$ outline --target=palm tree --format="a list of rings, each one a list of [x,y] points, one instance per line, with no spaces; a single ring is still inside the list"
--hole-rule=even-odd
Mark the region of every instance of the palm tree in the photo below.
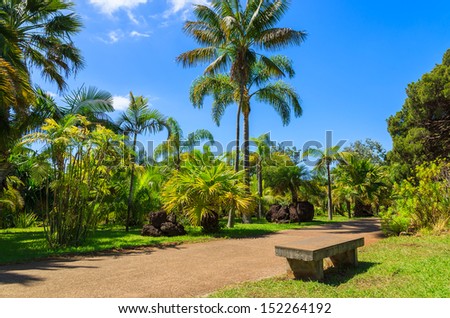
[[[336,180],[336,184],[341,188],[338,192],[341,196],[346,194],[348,195],[343,197],[349,202],[354,204],[355,208],[354,213],[355,216],[363,216],[365,215],[364,211],[360,211],[362,206],[376,204],[382,200],[383,193],[388,187],[386,174],[382,166],[374,164],[369,158],[362,158],[355,154],[351,153],[346,158],[346,165],[339,165],[334,172]],[[347,208],[350,216],[350,210]]]
[[[154,155],[156,158],[161,157],[167,157],[171,156],[174,160],[176,169],[178,170],[180,169],[181,159],[180,155],[186,151],[192,152],[192,151],[197,143],[204,140],[208,140],[212,143],[215,141],[211,133],[207,130],[203,129],[199,129],[189,134],[188,135],[186,140],[184,140],[183,132],[178,122],[173,118],[171,117],[167,119],[167,124],[169,128],[170,134],[169,139],[163,142],[155,148]]]
[[[289,124],[292,106],[295,116],[299,117],[302,113],[299,97],[293,88],[281,80],[272,83],[273,79],[278,79],[279,75],[275,75],[259,60],[252,68],[247,88],[249,101],[253,99],[269,104],[281,117],[284,125]],[[238,109],[236,121],[236,141],[235,166],[235,171],[239,171],[239,163],[240,151],[239,147],[240,139],[240,123],[241,109],[239,106],[239,88],[229,75],[221,74],[215,74],[211,75],[207,74],[196,79],[191,87],[190,98],[195,108],[202,108],[205,97],[209,95],[213,97],[212,114],[212,118],[219,127],[220,121],[228,106],[235,103],[238,104]],[[278,55],[269,58],[273,64],[277,66],[283,73],[286,77],[293,78],[295,74],[291,61],[283,56]]]
[[[0,3],[0,16],[3,26],[0,38],[6,38],[5,33],[9,31],[14,34],[12,41],[2,42],[2,53],[4,58],[11,62],[20,60],[24,62],[27,68],[33,67],[41,71],[41,76],[53,82],[62,90],[67,86],[65,79],[83,67],[83,60],[79,49],[74,46],[71,37],[80,32],[82,25],[80,17],[74,11],[74,2],[59,0],[7,0]],[[18,51],[10,47],[10,44],[14,44]]]
[[[30,68],[40,71],[44,78],[56,84],[59,90],[63,90],[66,86],[65,79],[83,67],[83,61],[79,49],[75,47],[71,37],[79,32],[82,26],[80,17],[74,13],[72,2],[60,0],[6,0],[0,2],[0,137],[0,188],[3,183],[9,169],[6,161],[12,144],[22,135],[24,127],[21,121],[27,117],[29,104],[30,106],[34,98],[30,76]]]
[[[53,97],[38,87],[35,89],[36,99],[32,106],[32,110],[29,117],[24,124],[27,128],[32,130],[41,126],[46,118],[52,118],[58,121],[68,115],[81,115],[87,118],[91,123],[100,124],[117,132],[118,128],[106,113],[114,111],[112,95],[108,92],[94,87],[87,87],[83,86],[63,96],[64,105],[58,105]]]
[[[251,141],[255,143],[257,148],[256,152],[254,154],[256,161],[257,176],[258,190],[258,218],[262,218],[262,208],[263,186],[263,164],[268,158],[270,154],[270,150],[272,145],[272,141],[270,139],[270,133],[265,133],[256,138],[252,138]]]
[[[246,183],[249,184],[249,130],[250,98],[247,85],[250,81],[252,67],[258,62],[262,63],[274,76],[284,76],[283,71],[268,58],[255,50],[271,51],[294,45],[299,45],[304,41],[306,34],[301,31],[296,31],[289,28],[274,27],[289,7],[289,1],[283,0],[248,0],[244,9],[239,0],[213,0],[210,6],[202,5],[196,5],[194,11],[197,21],[186,21],[184,28],[185,32],[193,37],[202,47],[183,53],[176,59],[184,66],[195,66],[200,63],[209,63],[203,73],[213,75],[225,70],[229,72],[231,81],[238,87],[238,116],[242,112],[244,119],[244,166]],[[270,90],[266,90],[266,97],[268,97]]]
[[[297,204],[298,200],[299,187],[304,184],[304,178],[308,176],[308,169],[304,166],[297,166],[292,163],[287,162],[287,164],[276,166],[271,166],[266,169],[265,177],[266,185],[273,189],[274,194],[282,195],[291,194],[292,203]]]
[[[164,209],[171,212],[178,212],[183,211],[189,219],[193,225],[200,225],[205,218],[211,216],[218,221],[217,217],[220,212],[228,210],[237,211],[245,211],[253,209],[253,199],[247,192],[245,186],[242,182],[242,172],[237,173],[223,162],[217,160],[212,164],[204,161],[200,153],[195,152],[195,157],[190,161],[186,163],[180,171],[174,171],[173,175],[164,187],[162,194],[164,205]]]
[[[142,133],[154,133],[162,131],[167,126],[165,117],[158,111],[154,109],[150,109],[148,103],[148,99],[141,96],[134,96],[132,92],[130,92],[130,104],[128,108],[121,116],[118,122],[118,126],[127,134],[131,134],[133,139],[132,148],[133,152],[135,151],[137,142],[137,136]],[[133,156],[131,164],[131,168],[130,185],[128,199],[128,204],[126,226],[126,231],[129,231],[130,220],[132,208],[132,202],[135,179],[135,174],[136,156]]]
[[[327,179],[328,211],[328,219],[332,221],[332,213],[333,209],[332,200],[332,192],[331,183],[332,185],[331,176],[331,165],[335,162],[345,162],[345,158],[348,153],[346,152],[340,152],[340,145],[329,147],[323,150],[311,148],[304,152],[304,158],[310,155],[318,159],[317,160],[315,165],[315,169],[322,172],[326,170],[327,175]]]

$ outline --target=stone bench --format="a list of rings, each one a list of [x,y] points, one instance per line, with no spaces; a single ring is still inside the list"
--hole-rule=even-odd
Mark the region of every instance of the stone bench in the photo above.
[[[357,266],[357,248],[364,245],[364,237],[351,237],[340,235],[330,235],[332,234],[308,238],[275,246],[275,255],[287,258],[287,269],[288,275],[292,278],[306,280],[323,280],[323,260],[329,257],[334,266]]]

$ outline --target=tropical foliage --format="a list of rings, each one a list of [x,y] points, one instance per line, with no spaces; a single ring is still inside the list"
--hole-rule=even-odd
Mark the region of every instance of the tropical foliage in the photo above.
[[[442,160],[437,161],[420,165],[415,168],[415,176],[398,184],[394,185],[393,197],[395,198],[392,205],[382,215],[384,222],[384,227],[388,232],[397,234],[402,233],[413,233],[420,230],[431,231],[438,233],[447,228],[450,220],[450,163]]]
[[[219,224],[226,222],[231,229],[237,216],[247,223],[253,217],[262,218],[272,204],[288,205],[304,201],[313,203],[316,213],[332,218],[337,213],[350,217],[381,215],[386,230],[392,233],[438,231],[449,228],[449,205],[448,122],[450,50],[444,55],[443,62],[417,82],[409,85],[403,109],[388,121],[394,147],[388,154],[375,140],[356,141],[342,150],[339,146],[308,150],[302,154],[297,148],[272,143],[269,132],[250,139],[250,112],[258,107],[270,106],[286,125],[303,113],[297,89],[287,82],[295,75],[292,60],[282,55],[267,56],[273,51],[301,44],[307,35],[303,32],[277,26],[289,7],[289,1],[279,0],[213,0],[207,5],[194,5],[195,21],[185,22],[184,29],[200,47],[181,54],[177,59],[183,66],[207,65],[203,75],[194,80],[190,92],[190,99],[195,108],[202,108],[211,102],[212,120],[219,125],[228,107],[236,104],[236,151],[218,155],[209,148],[215,139],[208,130],[200,128],[186,135],[175,118],[166,117],[143,96],[129,95],[129,106],[114,123],[108,114],[114,111],[112,94],[104,90],[83,85],[79,89],[69,90],[66,80],[83,67],[83,58],[71,38],[80,31],[81,24],[72,2],[59,0],[29,1],[10,0],[0,2],[0,228],[44,226],[49,246],[55,249],[83,244],[99,225],[115,224],[126,230],[144,223],[149,212],[164,210],[175,213],[183,221],[207,231],[219,231]],[[165,133],[168,138],[156,147],[152,157],[138,142],[143,135]],[[41,72],[41,78],[57,85],[61,98],[52,96],[30,80],[31,69]],[[308,156],[315,158],[315,166],[312,170],[301,162]],[[242,159],[240,143],[242,123],[244,146]]]
[[[179,214],[183,212],[193,225],[200,225],[202,220],[210,216],[216,216],[220,215],[224,212],[230,213],[232,219],[236,212],[245,213],[251,213],[253,208],[254,200],[247,192],[244,184],[242,183],[241,172],[236,173],[231,168],[222,162],[212,165],[208,163],[198,154],[194,160],[187,161],[180,171],[175,171],[173,175],[166,184],[162,194],[165,210]]]
[[[89,233],[95,229],[102,215],[104,200],[110,193],[110,181],[114,172],[115,166],[119,165],[122,158],[123,143],[115,133],[101,126],[92,128],[90,122],[84,117],[80,115],[67,115],[59,123],[52,119],[47,119],[41,130],[24,137],[22,143],[28,145],[37,142],[43,143],[44,147],[35,154],[50,161],[53,167],[51,172],[43,181],[46,185],[46,193],[52,192],[52,198],[47,197],[44,224],[46,228],[47,237],[51,247],[81,244],[86,238]]]
[[[31,69],[39,70],[43,78],[52,82],[61,90],[67,87],[66,78],[84,66],[80,51],[73,43],[71,38],[81,30],[82,25],[79,17],[74,11],[74,5],[71,1],[53,0],[30,0],[26,1],[16,0],[7,0],[0,3],[0,107],[0,185],[8,174],[10,169],[6,159],[13,144],[27,128],[23,121],[30,113],[29,107],[34,99],[30,75]]]

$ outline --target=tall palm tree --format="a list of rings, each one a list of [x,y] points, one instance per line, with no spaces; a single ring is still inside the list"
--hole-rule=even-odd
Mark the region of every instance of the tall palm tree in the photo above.
[[[134,96],[132,92],[130,92],[130,103],[128,109],[123,113],[119,119],[118,124],[125,133],[132,135],[133,140],[132,147],[132,151],[135,152],[137,141],[137,135],[144,133],[154,133],[162,131],[167,126],[165,117],[158,110],[149,108],[148,99],[141,96]],[[132,156],[131,166],[130,185],[128,199],[128,204],[126,226],[126,230],[128,233],[129,229],[132,207],[132,202],[135,180],[135,174],[136,156]]]
[[[249,81],[246,86],[249,93],[248,102],[253,99],[268,104],[281,116],[284,125],[290,123],[291,107],[297,117],[303,113],[300,104],[300,98],[293,88],[283,81],[279,79],[279,75],[274,75],[266,65],[259,61],[252,66]],[[196,79],[191,87],[190,98],[195,108],[202,108],[206,96],[213,96],[212,114],[212,118],[219,127],[220,121],[227,107],[234,103],[238,104],[238,109],[236,123],[236,138],[235,171],[239,171],[239,160],[240,154],[239,150],[241,108],[239,107],[240,91],[238,86],[229,75],[223,74],[207,74]],[[291,61],[284,56],[277,55],[269,58],[273,64],[277,66],[283,73],[287,77],[292,78],[295,74]],[[277,82],[273,82],[277,78]]]
[[[259,61],[267,67],[271,74],[283,76],[283,72],[268,58],[259,52],[264,51],[272,51],[294,45],[299,45],[304,41],[306,33],[292,29],[275,27],[289,7],[289,0],[247,0],[245,9],[239,0],[212,0],[211,5],[196,5],[194,11],[197,21],[186,21],[184,28],[185,32],[194,38],[202,47],[183,53],[176,59],[184,66],[195,66],[200,63],[209,63],[204,72],[204,74],[216,74],[221,71],[229,71],[231,80],[238,88],[239,93],[238,114],[242,112],[244,119],[244,167],[247,185],[249,181],[249,130],[250,98],[247,85],[250,80],[252,66]]]
[[[196,144],[201,141],[206,140],[210,141],[211,143],[215,141],[212,135],[208,130],[202,129],[198,129],[192,133],[188,134],[187,139],[184,139],[183,132],[178,122],[173,118],[171,117],[167,119],[167,124],[169,128],[170,132],[170,136],[167,140],[163,142],[155,148],[154,155],[156,158],[161,157],[173,157],[176,169],[178,170],[180,169],[181,159],[180,155],[186,151],[192,152]]]
[[[328,219],[332,221],[332,213],[333,209],[332,200],[332,192],[331,169],[331,165],[336,162],[345,162],[345,159],[349,153],[340,151],[340,147],[341,146],[337,145],[326,148],[323,150],[314,148],[310,148],[306,151],[305,151],[303,157],[311,156],[310,155],[318,159],[317,160],[315,165],[315,169],[321,172],[326,171],[327,176],[327,180],[328,210]]]

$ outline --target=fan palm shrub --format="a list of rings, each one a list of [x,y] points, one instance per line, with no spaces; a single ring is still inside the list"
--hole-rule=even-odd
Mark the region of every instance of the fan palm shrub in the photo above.
[[[252,212],[254,205],[254,198],[246,192],[246,187],[242,180],[242,172],[237,173],[223,162],[217,161],[212,164],[205,163],[201,154],[196,153],[194,160],[190,160],[184,164],[180,171],[174,171],[173,175],[165,185],[162,192],[162,196],[164,207],[167,211],[185,215],[193,225],[200,225],[204,219],[213,216],[218,216],[224,211],[233,214],[237,212],[244,213],[248,213]],[[233,219],[228,226],[233,227]]]

